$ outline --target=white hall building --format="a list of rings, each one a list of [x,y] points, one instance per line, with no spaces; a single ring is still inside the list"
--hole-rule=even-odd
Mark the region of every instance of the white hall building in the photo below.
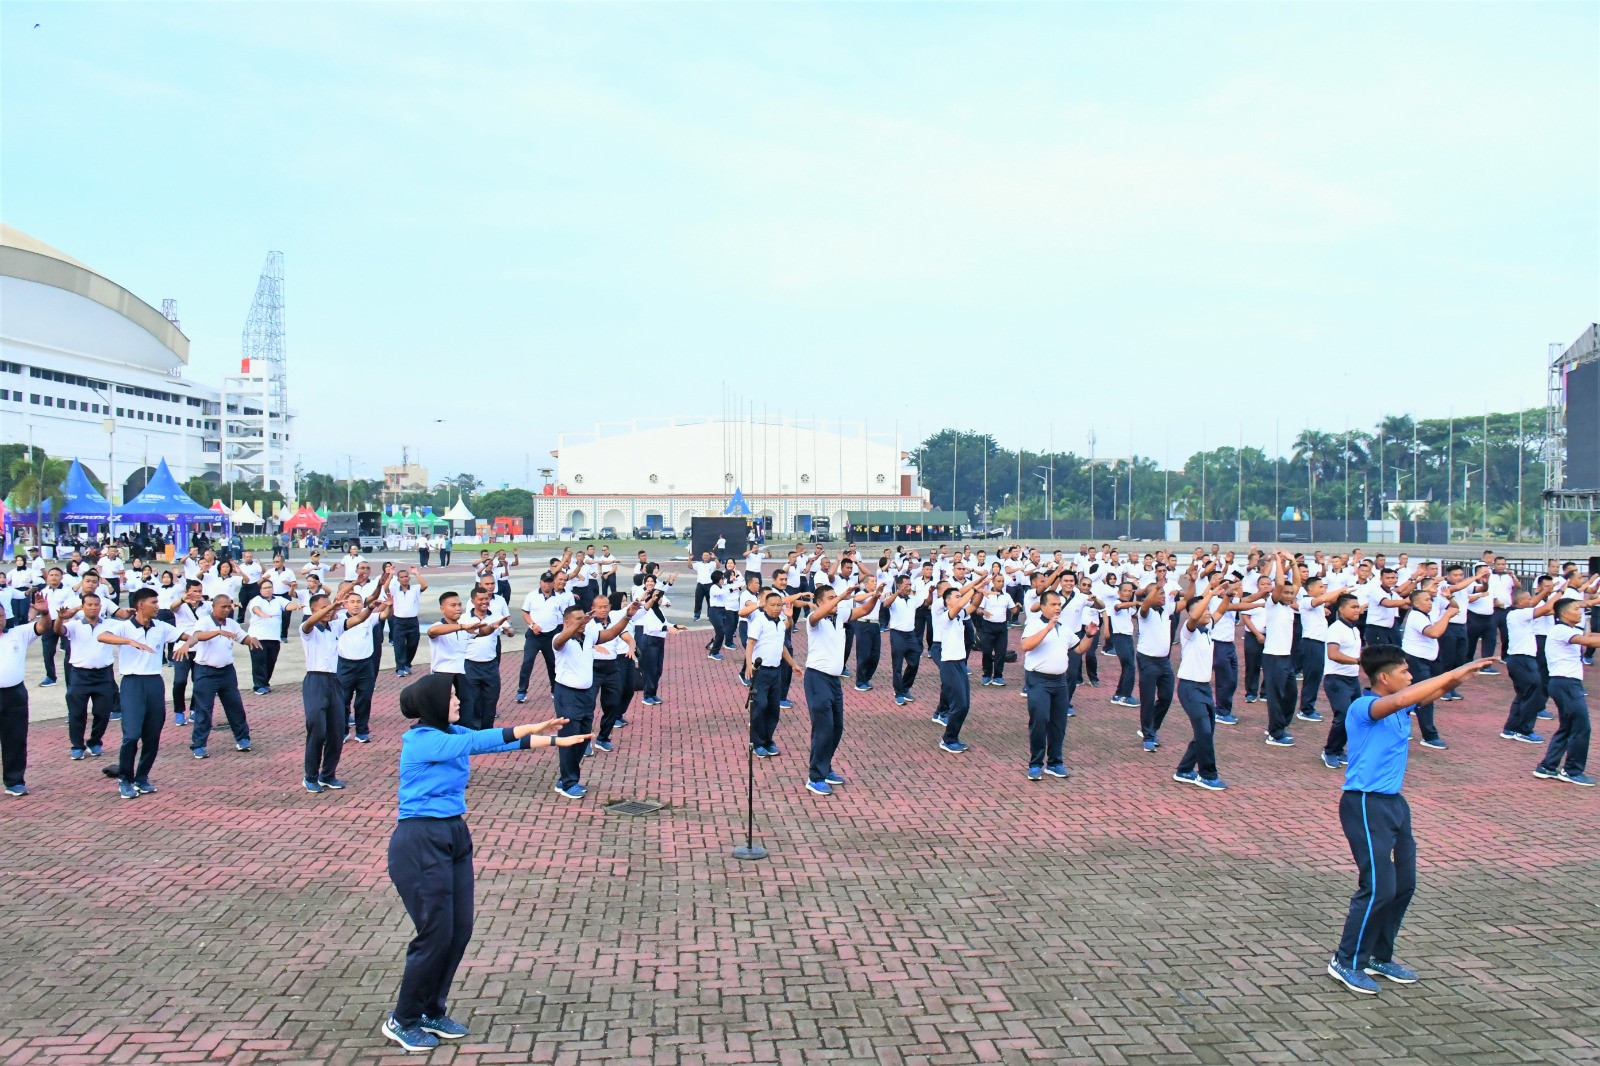
[[[292,490],[286,468],[293,419],[277,419],[263,431],[256,393],[264,388],[248,366],[218,387],[185,378],[190,342],[177,323],[123,287],[54,248],[8,225],[0,225],[0,441],[37,446],[54,458],[76,458],[107,486],[114,504],[130,500],[163,457],[179,482],[198,476],[214,482],[244,474],[235,460],[224,469],[224,430],[233,455],[247,458],[250,433],[270,433],[274,461],[271,480],[276,488]]]
[[[553,483],[535,501],[535,534],[588,529],[593,539],[608,526],[624,537],[637,527],[672,527],[681,537],[694,517],[721,515],[737,489],[756,520],[764,520],[771,536],[781,539],[810,532],[814,518],[827,518],[836,534],[843,530],[847,511],[923,512],[929,505],[896,434],[872,432],[866,424],[785,418],[733,420],[707,416],[652,419],[597,424],[591,433],[559,435]]]

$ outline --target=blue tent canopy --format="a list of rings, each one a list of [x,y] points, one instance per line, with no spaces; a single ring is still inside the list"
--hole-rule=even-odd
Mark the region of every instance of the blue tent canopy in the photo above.
[[[174,523],[181,519],[193,521],[223,521],[227,517],[195,502],[177,484],[163,458],[149,481],[138,495],[117,511],[117,520],[132,523]]]
[[[53,516],[56,520],[68,522],[99,521],[109,521],[113,509],[109,501],[92,485],[78,460],[74,458],[62,488],[65,501],[59,515]]]
[[[752,512],[742,494],[742,489],[737,487],[723,513],[724,516],[735,515],[750,516]]]

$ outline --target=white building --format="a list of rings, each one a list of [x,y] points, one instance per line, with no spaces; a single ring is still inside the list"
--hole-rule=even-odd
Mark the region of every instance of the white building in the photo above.
[[[599,424],[588,434],[563,434],[558,437],[556,482],[535,503],[535,533],[556,535],[561,530],[615,528],[620,537],[637,527],[668,526],[682,533],[696,515],[720,515],[737,489],[756,518],[765,519],[774,536],[785,537],[810,530],[813,518],[827,518],[836,532],[842,530],[847,511],[922,512],[928,504],[895,434],[870,432],[864,424],[785,419],[737,421],[706,417],[661,419]]]
[[[214,481],[222,479],[222,391],[184,378],[190,342],[175,323],[140,298],[63,253],[11,227],[0,224],[0,441],[35,445],[54,457],[76,457],[108,486],[114,503],[129,499],[163,457],[179,481],[198,476]],[[293,421],[274,428],[287,446]],[[248,415],[253,404],[229,401]]]

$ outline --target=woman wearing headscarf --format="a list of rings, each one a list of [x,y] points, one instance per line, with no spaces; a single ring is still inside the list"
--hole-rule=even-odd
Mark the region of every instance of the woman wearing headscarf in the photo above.
[[[399,771],[399,820],[388,846],[388,872],[417,930],[409,947],[395,1010],[383,1021],[382,1035],[411,1051],[432,1049],[443,1039],[460,1039],[468,1029],[448,1017],[446,1000],[453,978],[472,933],[474,910],[474,880],[471,837],[463,819],[471,756],[490,752],[587,744],[593,734],[553,737],[566,719],[502,728],[470,730],[458,725],[459,705],[453,694],[450,674],[431,674],[405,687],[400,698],[401,713],[418,723],[402,735]]]

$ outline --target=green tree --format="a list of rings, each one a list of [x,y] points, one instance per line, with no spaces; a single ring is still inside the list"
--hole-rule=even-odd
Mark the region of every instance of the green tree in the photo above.
[[[473,501],[473,511],[481,518],[491,520],[497,516],[520,517],[526,523],[531,524],[533,517],[534,494],[518,487],[491,491],[482,495]]]

